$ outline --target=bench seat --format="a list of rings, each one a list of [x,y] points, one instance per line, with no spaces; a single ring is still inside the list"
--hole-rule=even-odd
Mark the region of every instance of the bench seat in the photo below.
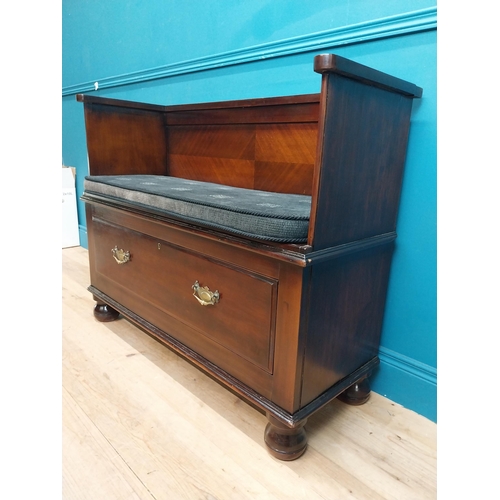
[[[153,175],[106,175],[104,176],[86,176],[84,184],[85,193],[98,195],[114,200],[122,200],[142,208],[150,207],[199,226],[222,230],[234,234],[264,241],[287,243],[302,243],[307,241],[312,196],[261,191],[165,176]]]

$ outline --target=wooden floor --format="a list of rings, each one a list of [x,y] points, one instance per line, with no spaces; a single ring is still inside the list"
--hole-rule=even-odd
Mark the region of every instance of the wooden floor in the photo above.
[[[64,500],[87,499],[91,500],[262,499],[380,499],[411,500],[436,498],[436,424],[376,394],[362,407],[349,407],[335,400],[309,419],[307,424],[308,448],[304,456],[293,462],[281,462],[267,455],[262,438],[267,418],[124,319],[110,323],[98,323],[92,316],[93,301],[86,289],[89,283],[87,251],[80,247],[63,249],[63,496]]]

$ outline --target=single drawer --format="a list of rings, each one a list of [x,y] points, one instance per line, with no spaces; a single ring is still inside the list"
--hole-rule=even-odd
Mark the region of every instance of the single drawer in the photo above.
[[[278,284],[276,280],[213,257],[198,255],[192,251],[103,220],[93,219],[92,224],[93,253],[92,258],[92,285],[153,324],[166,331],[213,362],[230,368],[230,374],[241,376],[240,364],[243,360],[253,365],[269,374],[273,373],[273,362]],[[211,342],[200,343],[200,335]],[[168,318],[176,318],[174,323]]]

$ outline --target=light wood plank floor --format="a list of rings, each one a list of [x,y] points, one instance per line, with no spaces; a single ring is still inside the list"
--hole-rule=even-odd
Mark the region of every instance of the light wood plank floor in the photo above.
[[[92,316],[93,303],[91,295],[86,289],[89,283],[87,251],[80,247],[62,250],[63,275],[63,496],[65,500],[87,499],[91,500],[262,499],[380,499],[411,500],[436,498],[436,424],[376,394],[362,407],[350,407],[334,401],[310,418],[306,427],[309,445],[304,456],[295,462],[280,462],[267,454],[262,438],[267,418],[124,319],[110,323],[98,323]]]

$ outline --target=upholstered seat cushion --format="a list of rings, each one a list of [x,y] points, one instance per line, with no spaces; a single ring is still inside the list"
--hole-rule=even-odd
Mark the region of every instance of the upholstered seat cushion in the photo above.
[[[85,178],[84,188],[86,193],[95,194],[114,200],[122,200],[143,208],[151,207],[196,225],[219,229],[240,235],[267,241],[298,243],[307,241],[307,237],[311,205],[311,197],[306,195],[286,194],[253,190],[165,176],[141,175],[113,175],[109,176],[89,176]]]

